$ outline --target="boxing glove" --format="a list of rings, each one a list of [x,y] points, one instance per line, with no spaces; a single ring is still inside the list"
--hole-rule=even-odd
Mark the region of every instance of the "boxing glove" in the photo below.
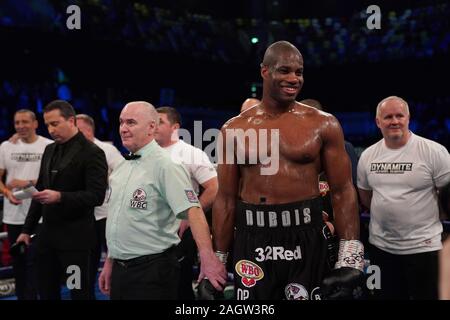
[[[216,290],[209,280],[205,277],[200,282],[197,288],[198,298],[200,300],[219,300],[224,298],[223,292]],[[216,251],[215,253],[218,258],[220,262],[226,265],[228,257],[228,252]]]
[[[200,282],[197,288],[198,298],[200,300],[220,300],[224,298],[223,293],[215,289],[213,285],[211,283],[207,278],[203,278]]]
[[[362,294],[365,276],[363,271],[364,265],[364,248],[362,243],[357,240],[344,240],[340,239],[339,246],[338,261],[336,262],[335,269],[330,272],[322,281],[321,290],[323,299],[333,300],[344,299],[357,299]]]

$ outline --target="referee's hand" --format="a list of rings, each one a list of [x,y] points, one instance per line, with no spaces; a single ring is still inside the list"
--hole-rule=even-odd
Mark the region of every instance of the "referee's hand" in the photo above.
[[[197,282],[201,282],[202,279],[206,277],[217,291],[222,291],[226,284],[227,278],[227,272],[225,266],[218,258],[212,250],[205,252],[200,252],[200,274]]]
[[[105,261],[102,271],[99,276],[98,282],[100,291],[104,294],[108,296],[110,296],[110,295],[111,273],[113,260],[111,258],[107,258]]]

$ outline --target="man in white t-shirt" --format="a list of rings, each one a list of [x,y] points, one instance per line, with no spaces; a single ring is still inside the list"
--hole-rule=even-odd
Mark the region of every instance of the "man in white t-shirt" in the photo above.
[[[53,141],[36,134],[36,130],[38,125],[34,112],[26,109],[21,109],[16,112],[14,116],[14,126],[17,133],[18,140],[14,143],[7,141],[3,142],[0,146],[0,190],[4,196],[4,206],[3,223],[7,226],[8,238],[10,245],[14,244],[22,229],[29,208],[31,203],[31,198],[27,199],[19,200],[13,195],[14,192],[29,186],[35,185],[38,177],[42,155],[47,145]],[[32,274],[32,265],[33,259],[32,246],[26,255],[17,255],[12,257],[15,280],[16,295],[19,300],[27,300],[36,299],[36,288]],[[6,184],[2,183],[2,178],[6,171]]]
[[[445,147],[435,142],[416,135],[409,130],[410,117],[408,104],[399,97],[391,96],[378,103],[376,114],[376,122],[384,138],[371,146],[362,153],[358,165],[358,187],[362,203],[370,209],[369,241],[371,245],[369,255],[371,263],[379,266],[381,271],[381,289],[375,291],[378,297],[384,299],[437,299],[438,289],[438,253],[442,246],[441,241],[442,225],[439,219],[439,212],[437,190],[450,181],[450,156]]]
[[[103,150],[105,154],[108,166],[108,177],[112,172],[124,158],[114,145],[99,140],[94,136],[95,130],[95,122],[91,116],[84,114],[77,114],[76,119],[78,128],[87,139],[91,141]],[[100,206],[95,207],[94,213],[95,215],[95,226],[97,239],[97,243],[93,260],[94,266],[93,270],[94,274],[92,278],[95,286],[95,278],[101,257],[102,251],[107,251],[106,239],[105,235],[106,221],[108,215],[107,202],[110,193],[108,189],[105,195],[105,202]]]
[[[159,145],[167,150],[170,154],[173,160],[183,164],[189,173],[194,191],[199,195],[199,200],[205,215],[211,208],[218,190],[217,172],[205,152],[179,139],[178,129],[181,127],[181,117],[179,113],[175,108],[169,107],[161,107],[156,109],[159,114],[159,124],[157,129],[155,138]],[[193,274],[192,269],[196,252],[195,244],[187,220],[181,220],[179,234],[181,241],[177,248],[179,260],[181,265],[181,270],[179,288],[179,298],[189,300],[195,299],[192,289]],[[200,194],[200,187],[203,189]]]

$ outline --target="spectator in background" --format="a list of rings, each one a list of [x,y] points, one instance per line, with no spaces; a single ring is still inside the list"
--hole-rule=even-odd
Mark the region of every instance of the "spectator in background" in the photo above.
[[[184,142],[185,141],[179,139],[178,129],[181,127],[181,116],[175,108],[167,107],[161,107],[156,109],[159,115],[159,123],[155,135],[155,139],[159,145],[169,152],[173,160],[184,165],[189,173],[193,188],[198,196],[202,208],[205,213],[211,209],[218,190],[217,172],[207,156],[202,150]],[[179,285],[179,300],[194,299],[192,287],[193,275],[193,267],[196,257],[197,251],[191,230],[190,231],[188,220],[180,220],[179,236],[181,241],[177,248],[177,253],[181,267],[181,271]],[[200,194],[200,187],[202,187],[202,191]]]
[[[440,260],[439,283],[439,298],[442,300],[450,300],[450,239],[447,233],[447,238],[443,244],[443,248],[440,253],[439,260]],[[442,210],[444,216],[448,219],[450,212],[450,182],[446,186],[439,190],[439,194],[440,206]]]
[[[17,139],[15,143],[7,141],[3,142],[0,147],[0,191],[4,194],[3,207],[3,222],[7,228],[9,244],[13,245],[22,231],[25,221],[25,219],[31,204],[31,199],[17,200],[13,194],[14,192],[29,186],[35,186],[37,181],[42,156],[47,145],[53,142],[51,140],[36,134],[36,130],[38,126],[38,122],[34,113],[27,109],[19,109],[14,116],[14,126],[17,135]],[[37,298],[37,292],[34,266],[35,254],[34,245],[24,254],[20,254],[12,255],[12,262],[15,280],[15,289],[18,300],[33,300]],[[6,185],[1,181],[6,171]]]
[[[382,272],[380,290],[375,290],[376,297],[383,299],[438,299],[438,254],[442,246],[441,240],[442,226],[439,216],[437,190],[450,181],[450,156],[446,148],[435,142],[416,135],[409,130],[410,113],[407,102],[400,97],[392,96],[384,99],[378,104],[376,112],[376,123],[383,136],[381,140],[368,148],[362,153],[358,165],[358,185],[361,202],[370,209],[369,240],[371,245],[368,250],[371,263],[379,266]]]
[[[92,142],[104,151],[108,167],[108,177],[124,158],[114,145],[99,140],[94,136],[95,130],[95,122],[91,116],[84,114],[77,114],[76,119],[76,123],[79,130],[85,137],[88,140]],[[95,217],[96,242],[96,246],[94,250],[93,265],[93,276],[91,279],[94,286],[95,286],[96,275],[102,252],[107,252],[106,238],[105,235],[106,221],[108,214],[108,210],[106,200],[109,196],[109,187],[105,196],[105,202],[100,206],[95,207],[94,213]]]
[[[243,103],[240,110],[241,113],[260,103],[262,102],[258,99],[254,98],[247,98]]]

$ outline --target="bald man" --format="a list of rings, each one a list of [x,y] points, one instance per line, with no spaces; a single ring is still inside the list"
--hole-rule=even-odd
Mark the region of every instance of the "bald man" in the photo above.
[[[231,119],[223,127],[218,170],[219,190],[213,208],[213,239],[216,251],[226,260],[234,234],[234,262],[236,295],[238,299],[288,299],[292,300],[319,299],[322,291],[327,298],[347,297],[356,282],[362,277],[363,261],[363,247],[359,239],[359,221],[355,190],[351,181],[351,165],[345,150],[342,130],[335,117],[295,101],[303,85],[303,58],[298,49],[289,42],[280,41],[273,44],[266,50],[261,67],[261,75],[263,79],[263,97],[261,103]],[[323,170],[326,174],[330,185],[337,233],[340,238],[339,258],[334,270],[330,271],[327,259],[327,228],[322,218],[322,204],[318,184],[318,176]]]
[[[172,161],[170,154],[158,145],[154,138],[159,117],[154,107],[145,101],[129,102],[123,109],[120,115],[120,134],[123,145],[132,153],[115,169],[110,178],[111,193],[109,201],[109,215],[107,220],[106,235],[109,253],[99,280],[100,290],[114,300],[121,299],[146,300],[177,299],[180,266],[176,256],[175,247],[181,241],[178,235],[179,219],[188,219],[199,253],[201,265],[199,281],[206,276],[215,288],[220,290],[225,283],[227,274],[225,268],[213,252],[209,229],[207,222],[187,171],[182,164]]]
[[[247,98],[243,103],[240,110],[241,113],[253,107],[262,102],[258,99],[254,98]]]
[[[409,129],[410,114],[407,102],[400,97],[392,96],[384,99],[378,104],[376,112],[376,123],[383,136],[381,140],[368,148],[362,153],[358,165],[358,186],[361,202],[370,209],[369,240],[369,256],[371,262],[381,268],[381,290],[375,290],[376,296],[382,299],[438,299],[438,253],[442,246],[441,241],[442,225],[439,219],[437,189],[442,187],[450,181],[450,155],[444,146],[414,134]]]

